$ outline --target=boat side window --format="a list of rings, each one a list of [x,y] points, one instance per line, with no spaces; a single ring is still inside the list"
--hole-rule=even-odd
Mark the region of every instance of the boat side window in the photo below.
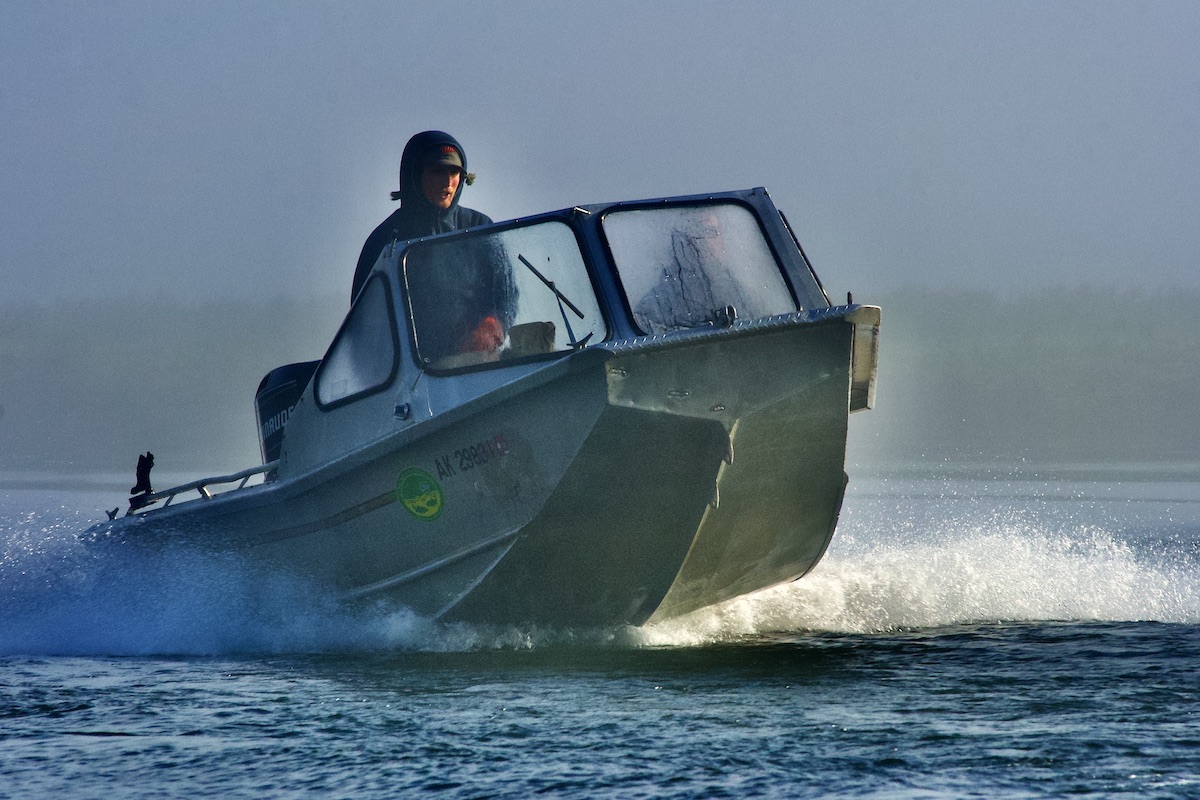
[[[396,330],[391,293],[386,278],[381,274],[375,274],[364,287],[318,368],[315,379],[315,396],[318,406],[325,410],[381,390],[390,384],[396,373],[399,361]]]
[[[418,356],[423,364],[434,370],[453,370],[572,350],[605,339],[607,328],[573,230],[563,222],[547,221],[488,233],[465,233],[415,244],[404,255],[403,270]]]
[[[729,318],[725,307],[732,306],[738,319],[754,319],[797,311],[796,304],[754,214],[742,204],[724,202],[705,205],[684,205],[608,212],[602,219],[602,226],[636,324],[647,335],[716,324]]]

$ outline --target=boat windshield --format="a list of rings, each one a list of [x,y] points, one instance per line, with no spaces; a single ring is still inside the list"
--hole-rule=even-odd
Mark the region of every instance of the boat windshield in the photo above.
[[[754,214],[741,204],[724,202],[706,205],[669,206],[608,212],[601,223],[636,323],[644,333],[657,334],[729,321],[731,315],[726,307],[732,306],[738,319],[754,319],[798,310]]]
[[[415,244],[404,255],[403,272],[419,358],[432,369],[451,369],[575,349],[606,338],[607,329],[575,236],[569,225],[555,220],[489,233],[467,234]]]

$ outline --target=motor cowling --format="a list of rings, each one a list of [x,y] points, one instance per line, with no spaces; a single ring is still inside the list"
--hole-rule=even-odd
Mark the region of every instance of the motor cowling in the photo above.
[[[286,424],[296,404],[302,395],[320,362],[312,361],[285,365],[271,370],[261,381],[255,394],[255,406],[261,452],[264,464],[274,461],[280,456]]]

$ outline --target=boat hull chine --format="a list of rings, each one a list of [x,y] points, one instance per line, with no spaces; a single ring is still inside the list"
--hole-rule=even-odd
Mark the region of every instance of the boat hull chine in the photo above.
[[[711,343],[693,355],[684,350],[655,358],[653,352],[612,363],[620,379],[610,383],[610,402],[673,408],[678,413],[719,418],[728,433],[728,454],[715,479],[715,493],[696,529],[691,546],[670,589],[650,619],[661,620],[803,576],[820,560],[829,542],[838,517],[846,483],[844,467],[850,385],[849,365],[855,326],[837,321],[826,324],[791,326]]]

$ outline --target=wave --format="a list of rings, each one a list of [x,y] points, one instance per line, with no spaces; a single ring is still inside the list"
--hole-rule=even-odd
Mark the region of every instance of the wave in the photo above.
[[[1027,524],[966,528],[932,542],[875,544],[846,555],[830,554],[805,578],[646,628],[641,640],[654,645],[691,645],[746,636],[801,631],[869,634],[993,622],[1079,621],[1157,621],[1195,624],[1200,621],[1200,595],[1197,564],[1183,555],[1139,553],[1133,546],[1103,531],[1088,528],[1070,532],[1047,532]]]
[[[0,571],[0,655],[202,655],[380,651],[457,652],[484,649],[523,649],[575,645],[608,647],[693,646],[754,636],[816,632],[871,634],[984,622],[1046,620],[1200,622],[1200,592],[1195,558],[1182,554],[1143,552],[1101,529],[1051,531],[1015,522],[968,526],[923,539],[856,542],[853,533],[804,579],[640,629],[566,630],[437,622],[393,606],[347,608],[328,592],[293,574],[256,571],[233,555],[199,554],[188,550],[93,547],[80,540],[71,521],[49,522],[31,515],[5,532]]]

